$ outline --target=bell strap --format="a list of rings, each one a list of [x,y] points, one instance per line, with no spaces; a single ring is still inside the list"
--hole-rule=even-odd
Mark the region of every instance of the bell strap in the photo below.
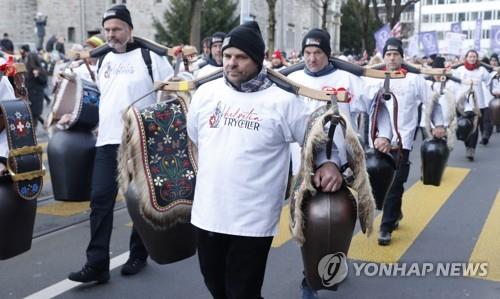
[[[402,143],[400,132],[399,133],[397,122],[398,124],[398,102],[396,97],[393,92],[389,91],[382,87],[377,94],[375,100],[374,115],[372,119],[371,128],[371,135],[372,143],[374,144],[376,137],[377,139],[378,129],[377,125],[378,119],[378,115],[382,104],[382,100],[385,100],[387,96],[393,99],[393,126],[396,133],[396,139],[397,147],[391,148],[391,151],[396,151],[399,153],[397,161],[398,166],[401,156],[401,152],[403,148]]]
[[[14,184],[15,190],[22,199],[31,200],[37,198],[42,189],[43,183],[43,177],[45,173],[42,162],[42,148],[37,143],[31,112],[27,103],[21,100],[10,100],[6,101],[0,101],[0,107],[6,126],[7,137],[9,149],[7,168]]]

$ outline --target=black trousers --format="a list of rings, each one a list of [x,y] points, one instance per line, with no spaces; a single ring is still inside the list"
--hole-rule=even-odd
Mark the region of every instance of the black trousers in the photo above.
[[[489,139],[491,136],[493,130],[493,126],[491,120],[490,113],[490,109],[488,108],[482,108],[484,109],[480,109],[481,113],[481,117],[479,120],[479,126],[481,133],[482,140],[483,139]]]
[[[113,211],[118,190],[117,177],[117,155],[118,145],[106,145],[96,148],[91,189],[91,201],[90,205],[91,209],[90,217],[91,233],[91,238],[86,251],[87,257],[87,264],[99,270],[109,269],[110,258],[109,253],[110,240],[113,227]],[[148,255],[147,251],[140,237],[133,227],[130,242],[130,258],[137,258],[146,259]]]
[[[395,224],[401,215],[402,198],[404,191],[404,184],[407,180],[409,174],[410,166],[409,155],[411,151],[404,149],[400,160],[399,166],[396,172],[396,176],[394,181],[390,189],[387,197],[384,203],[383,208],[383,214],[380,229],[380,231],[393,232]]]
[[[201,271],[204,277],[205,284],[212,295],[214,299],[256,299],[261,298],[261,290],[264,278],[266,263],[273,237],[249,237],[221,234],[198,229],[198,254]]]
[[[478,120],[478,126],[472,134],[464,142],[466,148],[476,148],[478,139],[479,132],[479,128],[482,121],[482,120],[481,116]],[[474,117],[474,113],[470,111],[468,112],[466,112],[466,117],[468,118],[473,122]]]

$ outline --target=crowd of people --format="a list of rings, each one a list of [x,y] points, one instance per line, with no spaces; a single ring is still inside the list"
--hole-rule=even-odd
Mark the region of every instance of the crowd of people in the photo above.
[[[288,75],[289,79],[313,89],[330,91],[345,90],[350,100],[337,106],[349,125],[361,133],[357,116],[364,113],[377,120],[367,146],[389,155],[398,146],[399,162],[396,177],[385,200],[378,239],[379,246],[390,246],[393,234],[402,219],[402,199],[410,168],[410,158],[417,130],[426,121],[431,123],[431,138],[450,138],[456,103],[462,116],[478,123],[464,139],[467,159],[473,162],[478,141],[486,147],[494,131],[488,105],[491,99],[500,97],[497,53],[482,60],[477,51],[469,50],[464,57],[463,64],[439,56],[409,61],[420,65],[421,69],[451,69],[451,74],[433,77],[408,72],[401,40],[389,37],[382,52],[370,59],[365,55],[356,58],[349,55],[339,55],[340,59],[364,66],[383,64],[384,70],[406,72],[405,79],[390,80],[392,98],[383,102],[381,107],[374,107],[374,99],[384,87],[384,79],[361,77],[339,68],[332,61],[331,39],[329,33],[321,29],[312,29],[303,38],[300,53],[287,54],[278,50],[268,54],[257,22],[247,22],[226,33],[217,32],[203,40],[202,54],[190,65],[194,78],[201,78],[222,69],[223,77],[204,84],[194,92],[187,117],[187,132],[191,142],[198,147],[198,173],[190,221],[198,231],[198,257],[205,284],[214,298],[260,298],[267,260],[272,240],[276,234],[289,174],[297,175],[302,160],[300,152],[313,113],[326,103],[300,97],[281,89],[270,80],[268,69],[280,71],[303,61],[304,67]],[[115,5],[105,12],[102,20],[103,36],[92,36],[80,50],[108,44],[114,50],[96,59],[68,66],[87,80],[94,80],[100,92],[99,121],[91,190],[90,238],[83,267],[69,275],[70,281],[106,283],[109,279],[110,239],[113,227],[113,209],[118,191],[117,156],[123,133],[122,112],[135,100],[152,90],[154,81],[169,80],[175,73],[168,59],[148,50],[133,40],[133,22],[126,5]],[[27,70],[25,78],[33,117],[43,122],[43,101],[53,96],[48,90],[48,83],[60,81],[57,64],[67,66],[63,42],[52,41],[52,49],[38,52],[25,44],[19,48],[19,60],[25,63]],[[345,185],[344,170],[349,167],[344,133],[340,127],[333,131],[333,147],[320,146],[314,156],[315,170],[312,175],[315,187],[323,192],[335,192]],[[148,252],[134,226],[130,238],[130,257],[121,270],[122,275],[138,274],[147,264]],[[304,276],[299,289],[301,298],[319,298]],[[6,34],[0,44],[5,55],[14,54],[12,43]],[[156,97],[152,94],[134,105],[142,107],[155,103]],[[438,99],[431,114],[422,113],[426,106],[430,106],[433,98]],[[2,90],[9,84],[2,79]],[[468,99],[467,94],[472,91],[475,97]],[[236,119],[221,119],[231,114]],[[244,119],[245,125],[234,125]]]

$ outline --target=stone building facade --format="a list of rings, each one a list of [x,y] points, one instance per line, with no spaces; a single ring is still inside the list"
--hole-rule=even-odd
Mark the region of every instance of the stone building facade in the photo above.
[[[80,43],[90,36],[100,32],[102,15],[107,8],[116,3],[125,3],[131,12],[134,28],[134,34],[152,39],[154,38],[153,17],[162,20],[163,13],[169,6],[170,0],[15,0],[0,0],[0,7],[7,12],[0,19],[0,34],[7,32],[16,45],[23,43],[35,43],[36,39],[34,20],[37,12],[41,12],[48,17],[46,31],[45,42],[52,35],[63,36],[69,44],[74,43]],[[312,1],[304,0],[278,0],[276,7],[276,17],[275,48],[289,52],[293,50],[300,52],[302,36],[312,28],[320,26],[320,16],[318,10],[314,8]],[[340,6],[341,0],[331,0],[330,10],[328,17],[327,27],[332,37],[332,49],[338,51],[340,40]],[[250,5],[249,17],[256,20],[260,26],[265,40],[267,41],[268,13],[268,7],[265,0],[247,0]],[[242,3],[245,1],[234,0]]]

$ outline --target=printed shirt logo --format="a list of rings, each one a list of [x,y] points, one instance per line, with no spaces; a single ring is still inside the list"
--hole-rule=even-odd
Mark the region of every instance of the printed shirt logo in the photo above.
[[[105,78],[110,78],[112,74],[114,76],[125,74],[126,75],[133,75],[135,71],[134,72],[134,68],[132,64],[126,62],[115,65],[112,66],[109,62],[103,67],[105,68],[104,75]]]
[[[209,116],[208,123],[210,128],[218,128],[221,126],[233,127],[241,129],[245,129],[255,131],[259,131],[261,124],[261,119],[252,107],[249,111],[243,111],[239,108],[234,108],[230,106],[226,106],[222,107],[222,103],[219,101],[213,113]]]

